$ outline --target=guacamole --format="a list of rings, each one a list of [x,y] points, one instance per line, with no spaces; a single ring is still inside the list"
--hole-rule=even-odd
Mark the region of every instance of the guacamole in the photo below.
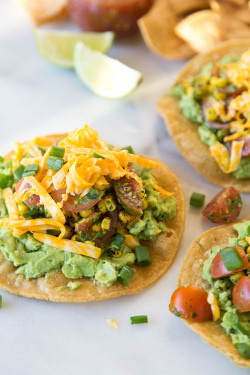
[[[202,278],[209,283],[211,287],[210,291],[216,296],[221,313],[220,323],[227,335],[231,337],[233,343],[241,353],[240,349],[242,344],[244,344],[244,348],[250,350],[250,312],[238,312],[233,304],[232,297],[232,291],[234,286],[242,275],[237,273],[225,278],[213,279],[211,275],[211,269],[212,261],[220,250],[223,250],[219,247],[215,247],[210,257],[204,263]],[[250,221],[234,225],[234,229],[238,232],[238,236],[229,239],[229,246],[241,246],[245,241],[245,237],[250,235]]]
[[[246,83],[249,78],[244,78],[247,73],[244,69],[245,63],[248,57],[249,50],[240,57],[230,56],[226,56],[218,62],[205,65],[199,75],[185,79],[173,87],[169,94],[179,100],[179,106],[184,116],[198,125],[197,129],[200,139],[209,147],[211,155],[224,173],[232,173],[236,179],[250,179],[250,156],[249,119],[248,110],[244,104],[249,94],[249,88]],[[241,147],[240,158],[234,157],[238,152],[239,147]]]

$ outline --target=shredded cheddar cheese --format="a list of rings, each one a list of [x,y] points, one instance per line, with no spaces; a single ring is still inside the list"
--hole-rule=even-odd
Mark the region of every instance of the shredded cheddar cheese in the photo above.
[[[217,299],[213,293],[209,292],[208,294],[207,301],[211,306],[211,308],[213,316],[213,320],[215,321],[219,319],[220,317],[220,310]]]
[[[244,141],[234,141],[233,140],[232,145],[231,156],[227,148],[221,143],[217,142],[211,146],[210,145],[210,150],[211,154],[218,164],[223,172],[228,174],[236,170],[239,166],[241,158],[241,153],[244,145]]]
[[[36,232],[35,234],[34,232],[34,238],[41,242],[46,244],[57,248],[62,250],[71,252],[87,256],[94,258],[99,258],[101,254],[101,249],[87,243],[82,243],[77,241],[64,239],[58,239],[57,237],[50,235]]]
[[[152,187],[157,191],[164,196],[169,197],[173,196],[173,193],[171,193],[167,191],[161,187],[150,178],[149,177],[149,181]]]

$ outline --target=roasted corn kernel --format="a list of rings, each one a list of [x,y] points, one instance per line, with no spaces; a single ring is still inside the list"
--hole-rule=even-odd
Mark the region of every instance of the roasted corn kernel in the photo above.
[[[119,233],[123,235],[125,235],[127,233],[124,227],[121,222],[118,222],[116,229],[117,233]]]
[[[138,240],[136,238],[129,234],[127,234],[126,233],[125,238],[124,244],[130,248],[133,249],[137,246],[140,246],[140,244]]]
[[[71,239],[71,240],[75,241],[79,241],[79,239],[80,239],[78,235],[73,235]]]
[[[210,83],[212,86],[219,87],[221,88],[226,86],[228,82],[226,78],[218,77],[213,77],[210,79]]]
[[[102,199],[98,202],[98,208],[100,212],[105,213],[107,212],[106,203],[105,205],[105,201],[106,200]]]
[[[94,210],[92,209],[88,209],[90,210],[82,211],[79,213],[82,218],[84,218],[88,216],[94,212]]]
[[[214,90],[213,93],[214,98],[219,101],[222,100],[224,101],[226,98],[226,94],[218,90]]]
[[[208,108],[207,110],[206,108],[205,115],[207,120],[212,121],[216,120],[217,118],[217,114],[214,108]]]
[[[241,271],[239,272],[238,272],[232,275],[230,275],[230,280],[235,284],[241,277],[245,275],[245,273]]]
[[[122,253],[121,250],[118,250],[111,247],[111,248],[108,249],[108,254],[113,257],[120,257]]]
[[[96,223],[98,224],[94,224],[92,227],[92,230],[95,232],[100,232],[102,228],[101,223]]]
[[[22,215],[28,211],[28,207],[26,206],[22,203],[21,203],[17,205],[18,209],[19,212],[21,216]]]
[[[72,218],[75,222],[79,221],[79,217],[76,213],[72,212],[74,213],[71,213]]]
[[[110,212],[115,210],[116,208],[116,203],[114,199],[111,195],[107,195],[104,199],[105,200],[105,204],[108,211],[110,211]]]
[[[250,254],[250,245],[247,249],[247,254]]]
[[[140,193],[141,200],[142,199],[145,197],[146,193],[144,189],[142,189]]]
[[[120,211],[118,215],[120,220],[124,223],[128,223],[133,221],[134,220],[134,216],[133,216],[129,214],[124,211]]]
[[[111,219],[107,217],[103,219],[101,225],[102,230],[107,231],[110,229],[111,221]]]
[[[148,206],[148,200],[146,199],[145,198],[142,202],[142,210],[145,210]]]
[[[74,233],[73,228],[69,227],[71,226],[65,225],[65,227],[66,231],[64,237],[62,238],[69,239],[72,237],[73,233]]]

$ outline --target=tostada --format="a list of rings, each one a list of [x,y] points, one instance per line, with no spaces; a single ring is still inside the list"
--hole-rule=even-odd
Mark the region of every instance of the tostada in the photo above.
[[[23,143],[16,142],[11,152],[0,160],[0,287],[9,292],[27,297],[62,302],[80,302],[98,300],[139,292],[157,281],[167,270],[173,261],[183,233],[185,217],[184,198],[180,184],[170,169],[162,161],[134,154],[131,146],[123,148],[111,146],[101,139],[96,131],[86,125],[81,129],[66,134],[38,137]]]

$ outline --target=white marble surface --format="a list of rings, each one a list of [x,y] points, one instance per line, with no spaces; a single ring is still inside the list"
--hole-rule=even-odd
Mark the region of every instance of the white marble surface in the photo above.
[[[140,294],[106,301],[83,304],[60,304],[26,299],[3,292],[3,307],[0,311],[0,373],[6,375],[39,375],[82,374],[95,375],[99,374],[140,375],[162,374],[191,375],[199,374],[234,375],[247,374],[247,370],[237,368],[227,359],[206,344],[167,310],[171,294],[175,288],[178,271],[181,261],[194,238],[212,226],[201,216],[201,211],[189,207],[188,201],[192,191],[205,192],[208,202],[220,189],[209,183],[201,176],[183,159],[170,138],[156,109],[157,101],[168,89],[184,63],[180,61],[168,61],[150,52],[144,45],[140,37],[116,42],[108,54],[143,72],[144,79],[139,88],[127,98],[116,100],[107,100],[96,96],[83,86],[73,71],[61,69],[48,63],[37,52],[34,45],[31,23],[24,11],[10,0],[0,0],[0,154],[7,152],[13,140],[24,140],[34,135],[68,131],[87,123],[94,128],[111,143],[130,144],[139,152],[159,157],[171,167],[181,182],[186,196],[187,210],[186,230],[174,264],[167,274],[157,283]],[[131,327],[129,317],[138,314],[148,314],[150,324]],[[244,205],[241,218],[249,213],[250,198],[242,193]],[[112,330],[106,323],[107,318],[114,318],[119,325],[119,330]],[[63,24],[64,28],[72,28],[71,24]]]

